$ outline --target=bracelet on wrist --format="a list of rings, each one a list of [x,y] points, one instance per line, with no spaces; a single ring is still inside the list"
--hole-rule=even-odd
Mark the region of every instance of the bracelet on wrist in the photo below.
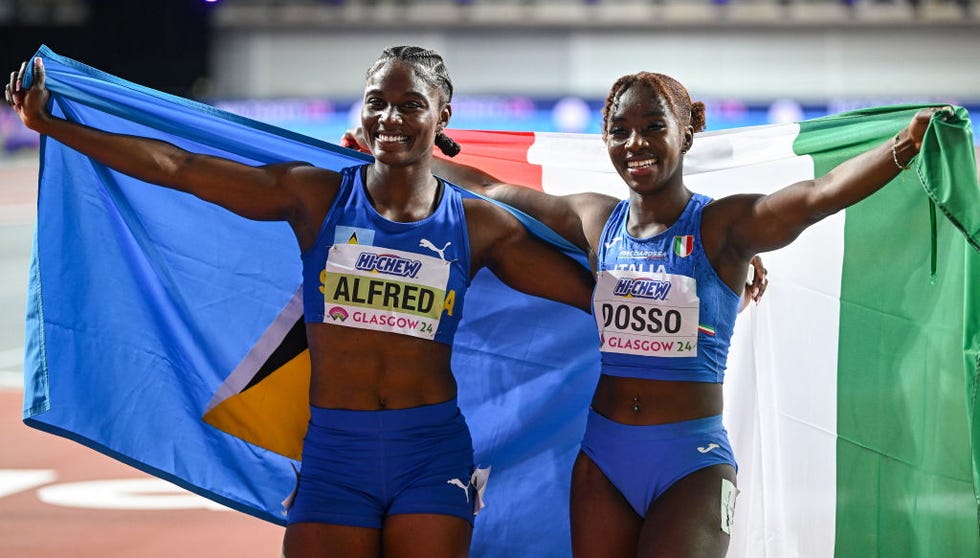
[[[892,155],[893,161],[900,171],[908,169],[912,161],[915,157],[917,153],[913,153],[912,156],[907,159],[903,165],[899,158],[898,147],[900,134],[897,134],[894,139],[891,151]],[[904,152],[908,149],[903,149]]]

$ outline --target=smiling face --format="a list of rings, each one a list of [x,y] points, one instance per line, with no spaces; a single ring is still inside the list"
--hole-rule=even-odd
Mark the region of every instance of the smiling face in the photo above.
[[[391,165],[407,165],[430,157],[436,134],[442,131],[448,123],[451,112],[449,105],[443,102],[441,91],[418,76],[414,69],[404,62],[392,61],[381,66],[369,76],[366,83],[361,116],[361,122],[364,138],[378,162]]]
[[[681,125],[660,93],[646,83],[634,83],[616,96],[608,109],[604,136],[607,150],[614,167],[630,189],[639,194],[653,193],[672,183],[681,184],[683,154],[693,141],[693,131],[691,125]]]

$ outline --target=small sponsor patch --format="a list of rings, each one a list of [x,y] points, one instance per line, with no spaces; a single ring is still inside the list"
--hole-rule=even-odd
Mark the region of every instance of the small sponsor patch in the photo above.
[[[471,477],[471,485],[473,488],[475,496],[473,504],[474,515],[477,515],[482,509],[486,507],[485,494],[491,470],[491,465],[484,468],[477,466],[474,471]]]
[[[618,259],[637,260],[661,260],[667,258],[667,253],[659,250],[621,250],[618,254]]]
[[[299,471],[294,464],[290,463],[295,476],[295,482],[291,491],[284,499],[281,503],[282,507],[281,515],[285,517],[295,502],[296,494],[297,496],[300,477]]]
[[[736,499],[739,491],[731,481],[727,479],[722,479],[721,486],[721,530],[726,534],[731,535],[731,529],[733,524]]]

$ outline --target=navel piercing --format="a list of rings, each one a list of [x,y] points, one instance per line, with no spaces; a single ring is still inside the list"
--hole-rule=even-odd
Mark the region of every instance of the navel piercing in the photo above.
[[[632,407],[633,412],[639,412],[640,410],[640,405],[638,396],[634,396],[633,398]]]

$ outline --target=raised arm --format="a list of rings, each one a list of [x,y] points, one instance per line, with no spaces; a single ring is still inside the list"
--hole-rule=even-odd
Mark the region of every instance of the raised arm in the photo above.
[[[335,173],[300,163],[288,163],[256,167],[217,157],[191,153],[169,143],[152,139],[110,133],[52,116],[48,111],[49,93],[45,86],[44,66],[40,58],[34,58],[35,79],[31,88],[22,88],[26,62],[13,74],[5,89],[5,99],[28,128],[49,136],[115,170],[147,182],[190,193],[244,217],[257,220],[284,220],[290,222],[301,244],[312,244],[313,238],[306,239],[318,226],[317,214],[324,213],[340,180]]]
[[[770,195],[739,195],[719,200],[716,207],[705,211],[704,231],[706,246],[714,262],[718,259],[736,260],[746,263],[755,253],[777,249],[787,245],[809,226],[868,197],[883,187],[900,173],[920,149],[924,133],[932,116],[940,108],[928,108],[918,112],[907,127],[896,136],[881,145],[842,163],[821,177],[792,184]]]
[[[569,257],[530,234],[517,219],[505,210],[483,200],[465,199],[464,203],[473,259],[473,274],[483,266],[489,269],[508,286],[525,293],[546,298],[574,306],[587,313],[591,313],[591,301],[594,279],[590,271]]]

